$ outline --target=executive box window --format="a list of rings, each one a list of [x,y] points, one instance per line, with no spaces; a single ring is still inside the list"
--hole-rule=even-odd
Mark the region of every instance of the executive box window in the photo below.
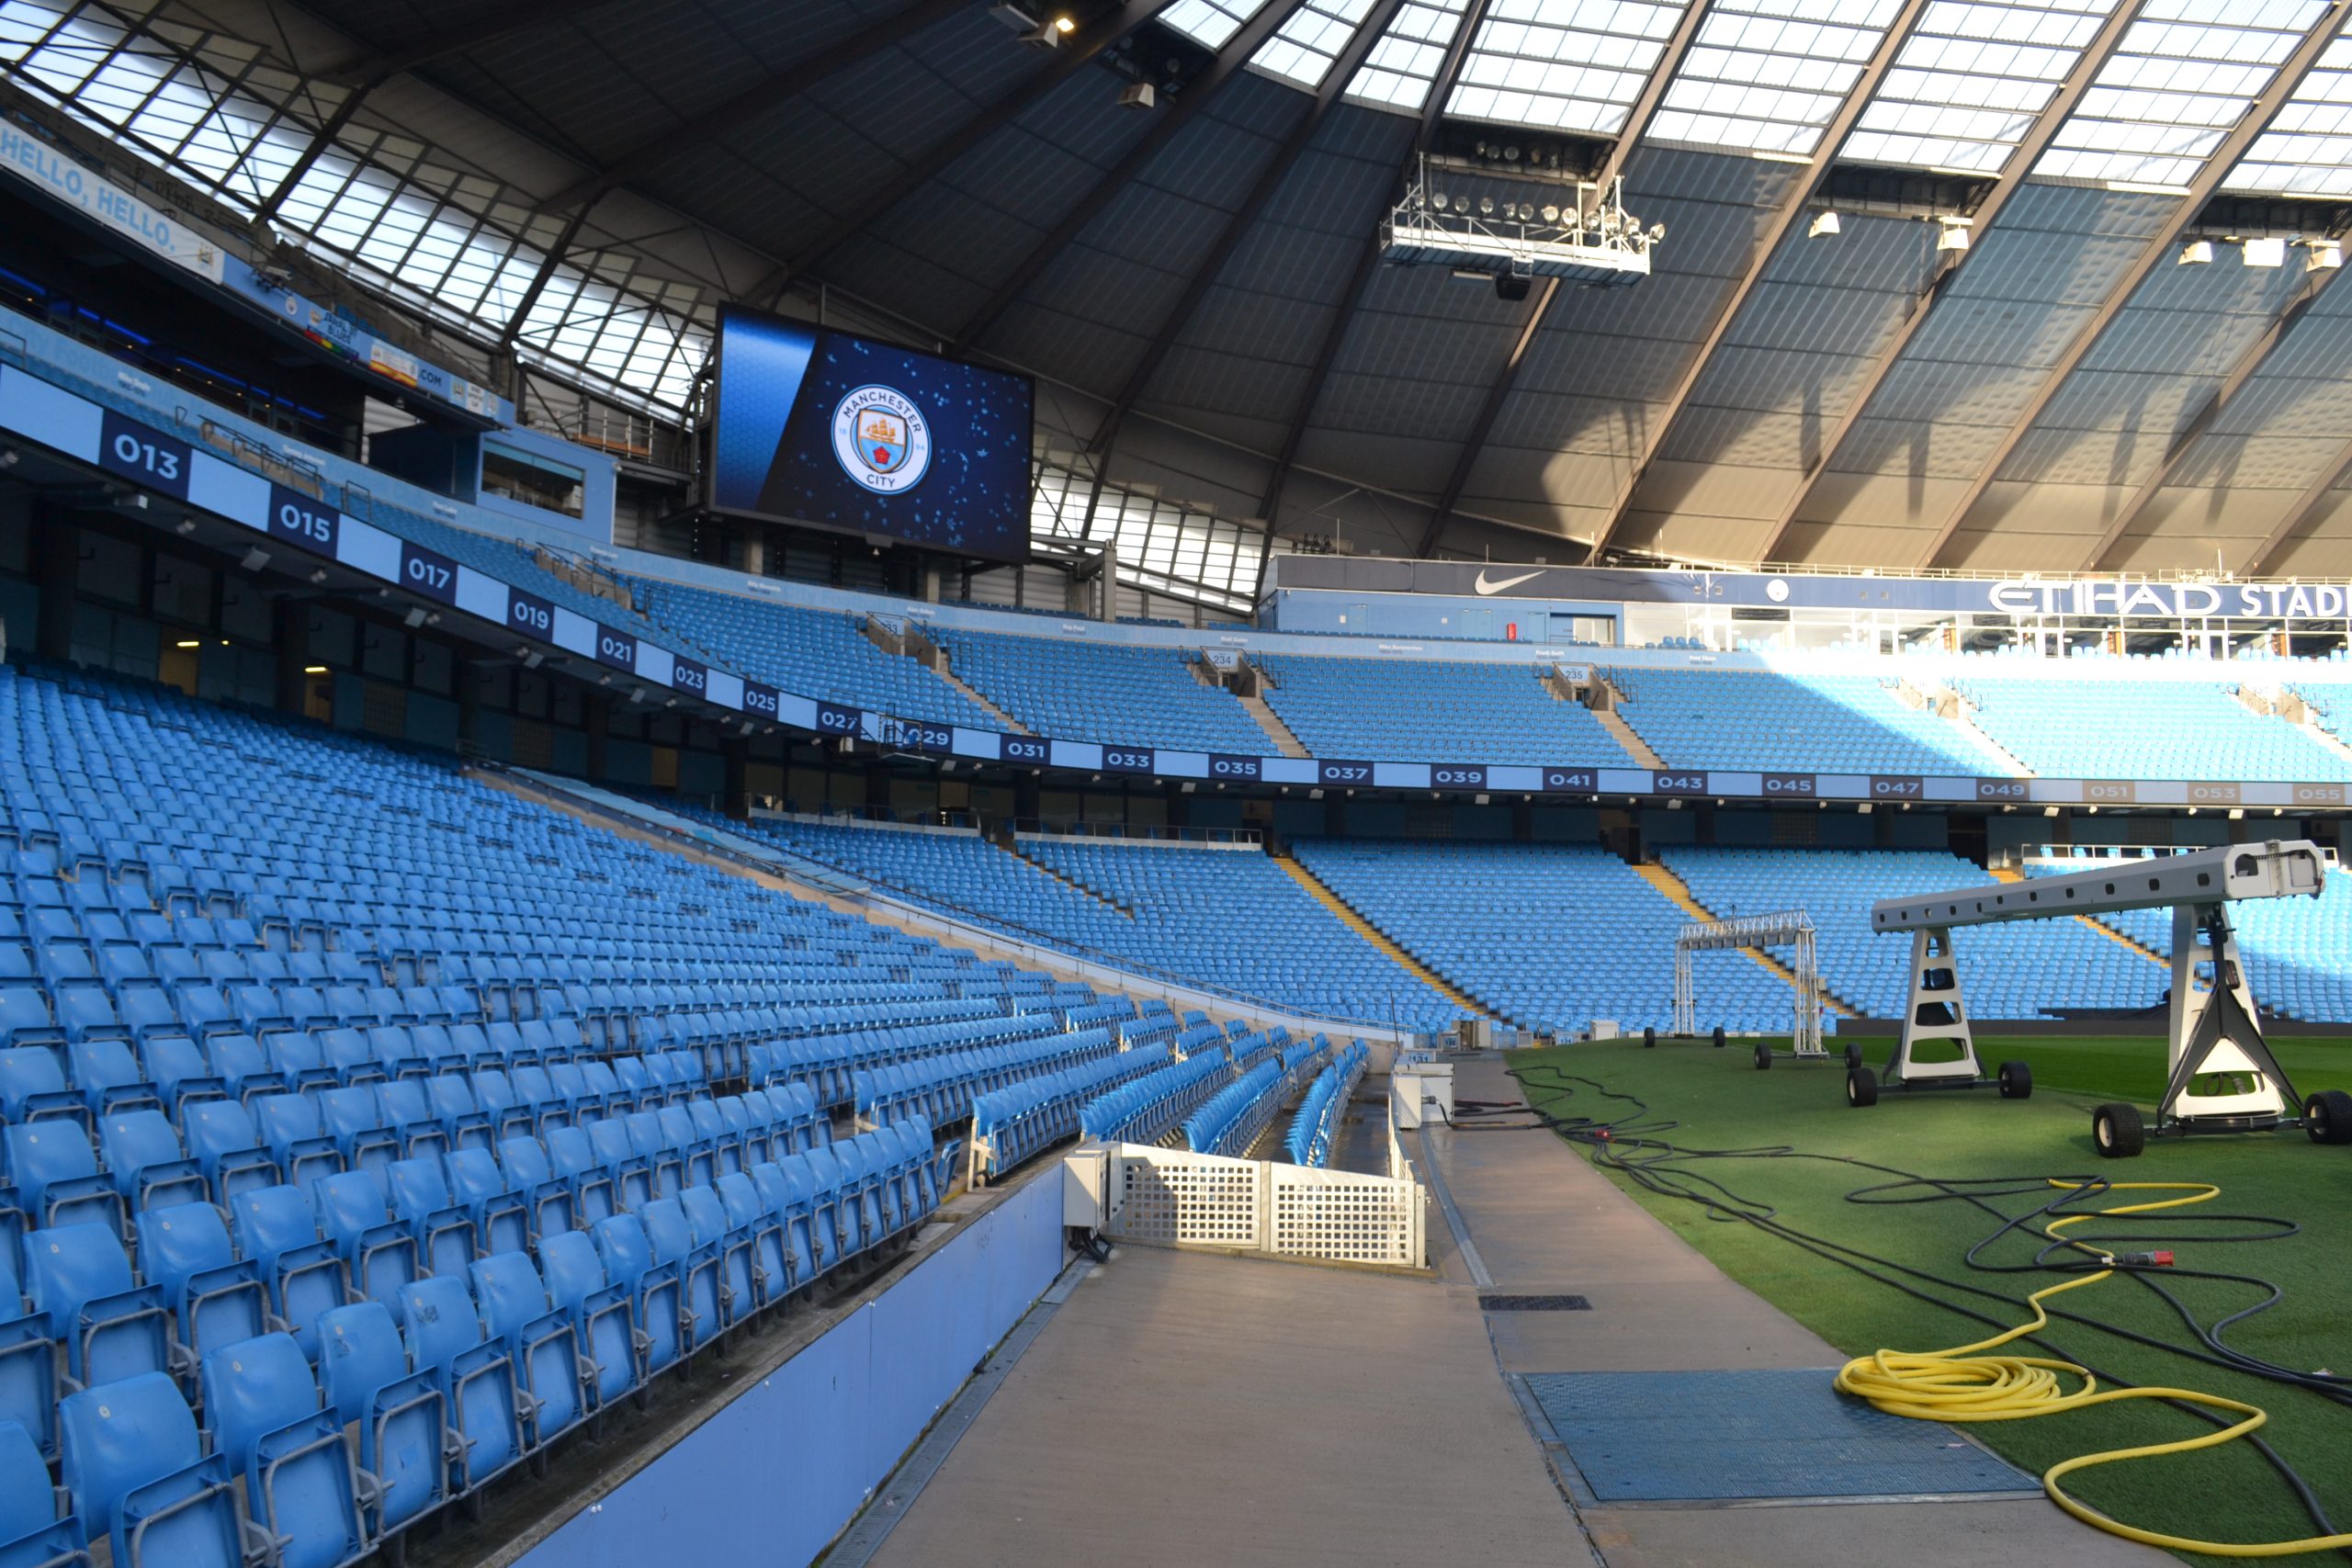
[[[584,514],[585,475],[584,470],[486,440],[482,446],[481,491],[512,502],[578,519]]]

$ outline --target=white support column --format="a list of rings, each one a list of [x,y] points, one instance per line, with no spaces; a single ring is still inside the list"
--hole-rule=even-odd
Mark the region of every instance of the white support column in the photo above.
[[[1980,1079],[1983,1076],[1973,1045],[1949,927],[1930,926],[1915,929],[1911,960],[1911,984],[1897,1051],[1885,1074],[1888,1082],[1914,1082],[1934,1079]],[[1920,1061],[1916,1055],[1923,1045],[1956,1046],[1958,1055],[1948,1061]],[[1941,1021],[1923,1020],[1922,1013],[1939,1009],[1946,1015]]]

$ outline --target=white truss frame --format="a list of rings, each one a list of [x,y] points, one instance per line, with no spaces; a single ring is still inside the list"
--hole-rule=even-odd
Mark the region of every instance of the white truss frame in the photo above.
[[[1799,1057],[1824,1057],[1822,988],[1818,973],[1815,928],[1806,910],[1792,910],[1686,924],[1678,935],[1675,947],[1673,1031],[1685,1037],[1697,1033],[1695,982],[1691,955],[1694,952],[1731,949],[1759,949],[1775,944],[1793,945],[1794,1008],[1792,1051]]]

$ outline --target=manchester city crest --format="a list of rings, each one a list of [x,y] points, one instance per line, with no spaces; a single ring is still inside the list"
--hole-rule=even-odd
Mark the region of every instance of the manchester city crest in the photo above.
[[[924,476],[931,456],[931,434],[921,409],[910,399],[888,386],[865,385],[848,392],[837,406],[832,423],[832,445],[838,462],[852,479],[876,493],[893,494],[908,491]]]

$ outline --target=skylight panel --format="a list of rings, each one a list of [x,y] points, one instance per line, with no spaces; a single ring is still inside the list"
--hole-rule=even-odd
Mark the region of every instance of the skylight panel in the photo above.
[[[1716,0],[1668,89],[1647,134],[1660,141],[1810,157],[1900,8],[1899,0]]]
[[[1159,15],[1160,21],[1210,50],[1220,49],[1258,8],[1253,0],[1177,0]]]
[[[2034,170],[2043,175],[2184,190],[2326,7],[2320,0],[2151,0]]]
[[[1356,28],[1371,10],[1374,0],[1309,0],[1296,10],[1251,59],[1252,67],[1311,91],[1317,91]]]
[[[2056,5],[2026,0],[1939,0],[1928,6],[1857,124],[1842,155],[1861,162],[1982,174],[1996,173],[2071,73],[2117,0],[2062,0]]]
[[[1463,18],[1466,0],[1406,0],[1347,89],[1348,99],[1411,113],[1420,112]]]
[[[2352,197],[2352,39],[2338,39],[2324,51],[2315,66],[2226,180],[2227,188],[2284,195],[2338,197]]]
[[[1498,123],[1610,135],[1621,129],[1684,10],[1679,0],[1494,0],[1465,59],[1448,109],[1456,116]]]

